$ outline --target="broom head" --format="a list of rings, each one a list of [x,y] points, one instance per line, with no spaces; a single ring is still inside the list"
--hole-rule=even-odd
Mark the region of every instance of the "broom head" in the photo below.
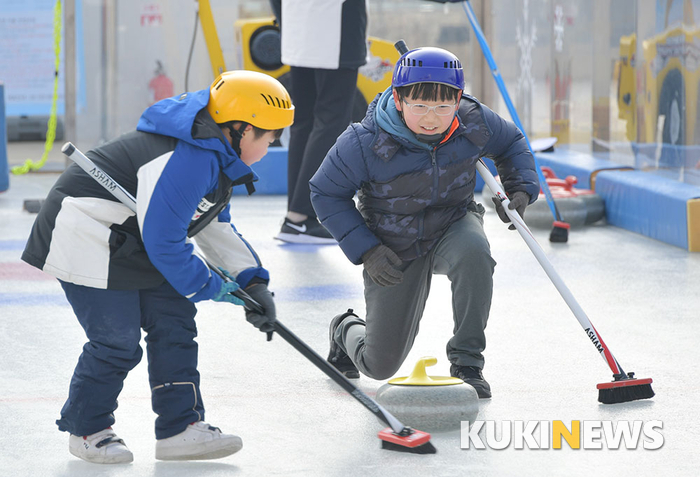
[[[651,387],[652,379],[650,378],[637,379],[632,377],[634,373],[629,373],[628,377],[610,382],[597,384],[599,394],[598,401],[604,404],[611,404],[627,402],[636,400],[652,398],[655,394]]]
[[[378,433],[378,437],[382,440],[382,449],[419,454],[435,454],[437,451],[430,441],[430,433],[408,428],[404,428],[400,435],[393,431],[392,427],[387,427]]]
[[[549,242],[560,243],[566,243],[568,240],[568,233],[570,228],[570,224],[562,221],[553,221],[553,228],[550,234]]]

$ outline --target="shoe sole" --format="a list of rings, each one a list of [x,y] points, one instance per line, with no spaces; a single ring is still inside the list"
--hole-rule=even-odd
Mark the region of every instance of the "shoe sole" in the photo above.
[[[359,379],[360,376],[358,371],[354,370],[343,371],[339,370],[347,379]]]
[[[336,240],[332,238],[327,238],[311,236],[310,235],[282,233],[281,232],[273,239],[279,240],[286,243],[297,244],[306,244],[329,245],[337,244]]]
[[[481,392],[480,393],[478,389],[477,391],[477,394],[479,399],[481,400],[490,399],[492,398],[492,396],[490,392],[488,394]]]
[[[223,458],[238,452],[242,447],[242,441],[239,439],[224,447],[213,450],[207,450],[204,444],[192,448],[191,446],[181,447],[171,447],[161,451],[156,449],[156,460],[173,461],[200,460],[207,460]]]
[[[108,456],[94,456],[94,458],[90,458],[90,456],[80,455],[80,453],[69,446],[69,452],[74,456],[84,461],[92,463],[101,464],[124,464],[133,462],[133,455],[132,453]]]

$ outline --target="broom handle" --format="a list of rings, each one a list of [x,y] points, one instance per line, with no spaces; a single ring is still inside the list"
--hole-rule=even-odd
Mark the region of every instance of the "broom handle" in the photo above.
[[[284,340],[298,351],[324,373],[386,424],[391,427],[394,432],[402,435],[410,431],[396,418],[378,403],[352,384],[347,378],[284,325],[277,319],[274,323],[275,330]],[[245,308],[258,313],[264,313],[264,308],[242,289],[238,289],[231,293],[244,301]],[[213,270],[225,281],[230,281],[230,278],[226,276],[204,259],[207,264]]]
[[[379,404],[360,390],[333,366],[329,363],[279,321],[274,321],[275,331],[285,340],[352,396],[392,429],[396,434],[405,435],[413,432]],[[62,148],[62,152],[92,177],[122,203],[136,213],[136,200],[132,195],[71,143],[67,141]],[[257,313],[264,313],[263,307],[244,291],[239,288],[232,293],[244,302],[246,308]],[[230,281],[230,278],[225,275],[205,258],[195,253],[208,267],[225,281]]]
[[[367,395],[348,380],[347,378],[284,325],[279,321],[274,321],[275,330],[282,338],[299,352],[330,378],[393,430],[397,434],[403,435],[408,430],[402,423],[378,403]],[[263,310],[250,296],[240,289],[232,293],[244,301],[246,307],[255,310]],[[254,308],[256,304],[259,308]]]
[[[546,256],[542,248],[535,239],[530,230],[516,210],[511,210],[508,206],[510,201],[485,164],[480,158],[476,165],[478,171],[487,185],[501,202],[504,210],[562,297],[573,313],[591,341],[612,370],[614,374],[624,374],[619,364],[606,345],[571,292]]]
[[[123,204],[136,213],[136,200],[131,194],[101,169],[70,142],[66,142],[62,147],[62,153],[72,160],[87,173]]]

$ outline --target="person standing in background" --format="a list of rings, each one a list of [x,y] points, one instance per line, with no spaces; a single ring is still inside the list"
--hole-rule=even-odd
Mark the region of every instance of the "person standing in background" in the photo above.
[[[288,154],[288,211],[279,233],[275,238],[288,243],[335,244],[335,240],[319,222],[310,200],[309,181],[338,137],[350,124],[359,67],[366,63],[367,6],[365,0],[271,0],[271,5],[281,27],[281,58],[283,63],[290,66],[291,94],[296,108],[295,121],[291,127]]]

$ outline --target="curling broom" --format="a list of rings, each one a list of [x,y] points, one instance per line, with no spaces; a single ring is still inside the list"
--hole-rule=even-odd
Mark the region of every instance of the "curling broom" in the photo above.
[[[604,404],[610,404],[650,398],[655,396],[651,386],[652,378],[641,379],[635,378],[633,372],[626,373],[615,358],[570,291],[547,258],[543,250],[535,239],[530,230],[516,210],[511,210],[508,206],[511,202],[481,159],[477,163],[477,169],[487,185],[501,202],[504,210],[530,249],[581,325],[591,341],[610,368],[613,373],[613,381],[596,385],[599,392],[598,401]]]

